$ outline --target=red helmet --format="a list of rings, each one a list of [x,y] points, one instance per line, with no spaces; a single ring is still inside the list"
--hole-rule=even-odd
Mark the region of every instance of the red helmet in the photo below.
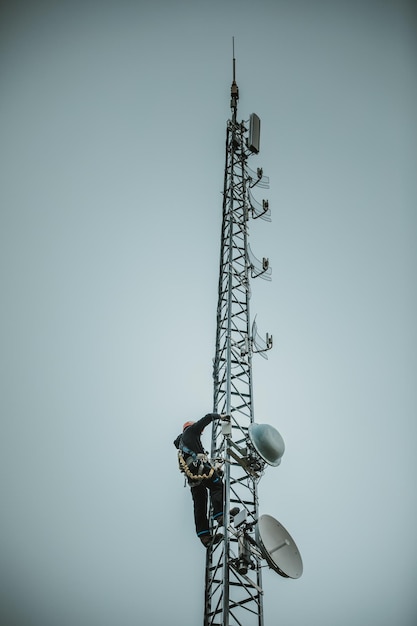
[[[195,423],[194,421],[188,421],[184,423],[183,427],[183,431],[187,428]]]

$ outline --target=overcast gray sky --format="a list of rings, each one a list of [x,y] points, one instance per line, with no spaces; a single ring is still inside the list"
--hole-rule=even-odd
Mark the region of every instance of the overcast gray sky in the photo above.
[[[1,423],[0,594],[2,626],[132,626],[140,624],[188,626],[203,624],[204,551],[194,534],[190,494],[178,472],[173,441],[185,420],[198,418],[212,409],[212,384],[226,120],[230,115],[231,41],[235,36],[240,120],[255,111],[262,119],[261,153],[249,163],[269,176],[272,223],[251,224],[251,248],[257,257],[269,256],[274,281],[254,283],[251,307],[261,332],[273,333],[275,343],[268,360],[254,360],[255,420],[275,425],[287,444],[281,467],[268,469],[259,486],[261,511],[279,519],[295,538],[304,561],[304,577],[294,582],[264,568],[265,624],[289,626],[415,626],[417,616],[416,480],[416,124],[416,22],[412,1],[189,1],[17,2],[0,5],[0,236],[1,306],[0,313]]]

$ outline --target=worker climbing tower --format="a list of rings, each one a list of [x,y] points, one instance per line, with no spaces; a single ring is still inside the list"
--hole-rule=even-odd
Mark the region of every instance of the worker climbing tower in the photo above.
[[[216,347],[213,372],[214,384],[214,412],[230,414],[231,422],[213,422],[212,432],[211,457],[223,461],[225,497],[223,540],[210,546],[207,551],[206,564],[204,626],[263,626],[262,560],[284,577],[298,578],[302,572],[302,560],[290,535],[274,518],[267,515],[259,516],[258,484],[266,465],[279,466],[285,447],[281,435],[271,425],[254,423],[252,359],[257,352],[265,357],[272,344],[272,336],[267,334],[265,340],[258,334],[256,322],[250,319],[250,281],[260,277],[271,280],[271,270],[267,257],[259,261],[254,255],[249,244],[249,231],[252,220],[271,221],[268,200],[254,199],[261,189],[269,188],[269,181],[261,168],[251,169],[248,165],[249,158],[258,153],[260,145],[260,118],[253,112],[247,121],[238,121],[237,115],[239,92],[236,80],[236,63],[233,49],[233,78],[231,88],[231,117],[227,123],[217,315]],[[238,506],[240,511],[232,520],[229,510]],[[213,521],[213,533],[216,525]]]

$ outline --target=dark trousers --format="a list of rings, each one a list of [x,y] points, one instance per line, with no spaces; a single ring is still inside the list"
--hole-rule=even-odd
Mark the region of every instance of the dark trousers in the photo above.
[[[224,499],[223,490],[223,484],[221,479],[215,471],[211,479],[204,479],[197,484],[193,484],[191,480],[189,481],[194,507],[194,516],[197,535],[201,536],[209,533],[208,510],[208,493],[209,491],[213,510],[213,518],[219,517],[223,512],[223,503]]]

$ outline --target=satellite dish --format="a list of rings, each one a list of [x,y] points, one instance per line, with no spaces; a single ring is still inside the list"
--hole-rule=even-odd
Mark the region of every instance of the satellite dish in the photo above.
[[[252,423],[248,429],[248,434],[250,442],[259,456],[268,464],[272,466],[277,466],[281,463],[281,459],[285,450],[285,445],[283,439],[278,431],[273,427],[267,424],[260,424]]]
[[[294,541],[286,529],[274,518],[268,515],[261,515],[259,518],[255,527],[255,538],[262,555],[266,560],[269,566],[275,571],[283,577],[296,579],[302,576],[303,570],[303,564],[300,554]]]

